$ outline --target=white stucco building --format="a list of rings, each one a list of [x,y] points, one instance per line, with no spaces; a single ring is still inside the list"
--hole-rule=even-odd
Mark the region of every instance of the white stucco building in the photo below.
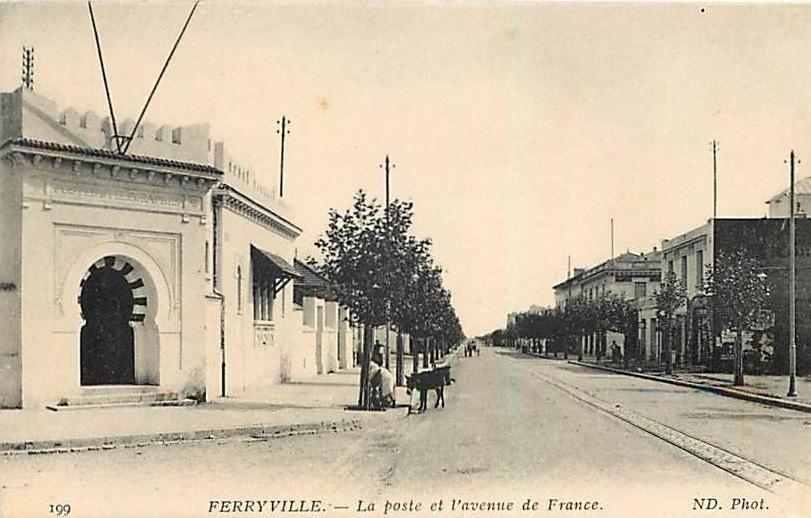
[[[53,101],[24,88],[0,96],[0,295],[0,406],[27,407],[79,403],[112,394],[122,399],[173,399],[194,395],[208,399],[221,395],[235,396],[311,373],[300,365],[306,313],[293,303],[293,284],[302,277],[293,264],[296,240],[302,232],[290,210],[274,192],[258,183],[254,171],[236,163],[222,143],[212,141],[207,124],[178,127],[141,125],[126,155],[114,151],[110,122],[93,113],[59,108]],[[312,374],[352,364],[341,360],[336,347]],[[339,314],[336,304],[327,303],[325,318],[337,343]],[[129,135],[134,123],[125,119],[118,134]]]

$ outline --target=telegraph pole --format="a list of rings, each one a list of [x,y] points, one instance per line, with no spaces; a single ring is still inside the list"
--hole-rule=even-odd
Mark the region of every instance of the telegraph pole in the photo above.
[[[712,143],[713,163],[713,219],[717,219],[717,141],[713,139]]]
[[[290,132],[288,126],[292,122],[283,115],[276,123],[280,126],[277,130],[277,134],[280,134],[281,138],[280,159],[280,173],[279,194],[279,198],[283,197],[284,190],[284,162],[285,142],[285,138]]]
[[[790,215],[789,220],[789,325],[789,385],[787,397],[797,397],[796,384],[796,269],[796,254],[795,197],[795,155],[793,149],[790,154],[790,177],[789,200]]]
[[[613,260],[614,256],[614,220],[612,217],[610,220],[610,238],[611,242],[610,255],[610,259]]]
[[[26,89],[33,91],[34,87],[34,47],[23,47],[22,66],[22,83]]]
[[[390,241],[390,171],[396,166],[390,160],[387,154],[384,161],[379,167],[384,170],[385,176],[386,217],[387,235],[389,241],[386,253],[387,275],[389,274]],[[390,369],[390,328],[391,324],[390,320],[391,290],[390,284],[387,279],[386,288],[386,315],[387,319],[386,328],[384,354],[384,364],[386,369]],[[397,369],[398,373],[402,368],[402,362],[401,358],[402,354],[402,342],[398,339]]]

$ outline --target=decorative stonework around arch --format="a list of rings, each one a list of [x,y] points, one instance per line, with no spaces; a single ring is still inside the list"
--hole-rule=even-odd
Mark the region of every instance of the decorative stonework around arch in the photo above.
[[[97,270],[101,270],[105,268],[110,268],[121,274],[126,280],[130,290],[132,301],[132,312],[129,317],[129,321],[136,322],[143,322],[146,317],[146,313],[148,305],[148,298],[146,288],[141,274],[130,262],[126,257],[116,256],[106,256],[92,264],[83,277],[80,286],[81,290],[79,300],[80,304],[82,295],[86,282]]]
[[[172,287],[175,283],[167,274],[166,269],[157,262],[149,251],[134,243],[115,240],[105,240],[87,248],[74,259],[61,277],[57,298],[62,329],[73,332],[83,321],[78,303],[81,292],[82,284],[87,277],[88,270],[108,256],[117,257],[123,263],[127,263],[134,268],[143,285],[137,288],[138,297],[147,297],[147,302],[139,313],[146,315],[145,320],[153,320],[162,331],[172,330],[177,324],[173,310],[176,296]]]
[[[83,273],[69,292],[73,301],[71,308],[79,315],[74,325],[79,349],[79,385],[121,384],[158,385],[160,381],[161,349],[161,326],[166,322],[167,314],[159,308],[170,309],[168,284],[157,264],[135,246],[108,242],[100,248],[114,253],[104,254],[84,263]],[[109,311],[99,305],[106,303],[116,308]]]

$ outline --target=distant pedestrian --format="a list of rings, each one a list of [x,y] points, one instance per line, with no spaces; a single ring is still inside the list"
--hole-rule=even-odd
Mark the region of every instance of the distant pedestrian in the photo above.
[[[380,366],[384,365],[383,350],[383,346],[377,339],[374,345],[374,349],[373,360]]]
[[[612,340],[611,348],[612,358],[612,362],[619,363],[621,360],[621,351],[615,340]]]

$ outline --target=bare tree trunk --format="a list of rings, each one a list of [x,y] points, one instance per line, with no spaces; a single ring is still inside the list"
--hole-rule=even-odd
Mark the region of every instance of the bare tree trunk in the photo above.
[[[671,346],[673,334],[673,326],[672,322],[669,317],[667,323],[667,328],[665,344],[665,374],[672,374],[672,361]]]
[[[597,363],[603,359],[604,349],[603,351],[604,332],[600,329],[597,339],[597,358],[596,356]]]
[[[744,385],[744,372],[743,367],[742,344],[742,331],[741,324],[737,324],[734,354],[734,377],[733,386],[740,386]]]
[[[396,386],[403,386],[404,378],[404,347],[402,333],[398,327],[396,342]]]
[[[364,325],[364,332],[362,348],[362,358],[358,406],[363,409],[368,409],[369,405],[368,376],[371,356],[370,353],[374,340],[374,330],[372,326],[368,325]]]
[[[630,367],[630,362],[631,350],[636,351],[636,347],[633,337],[630,332],[625,334],[624,335],[623,360],[623,365],[626,370]]]
[[[419,369],[419,359],[420,343],[421,339],[416,337],[411,337],[412,364],[412,373],[417,373]]]

